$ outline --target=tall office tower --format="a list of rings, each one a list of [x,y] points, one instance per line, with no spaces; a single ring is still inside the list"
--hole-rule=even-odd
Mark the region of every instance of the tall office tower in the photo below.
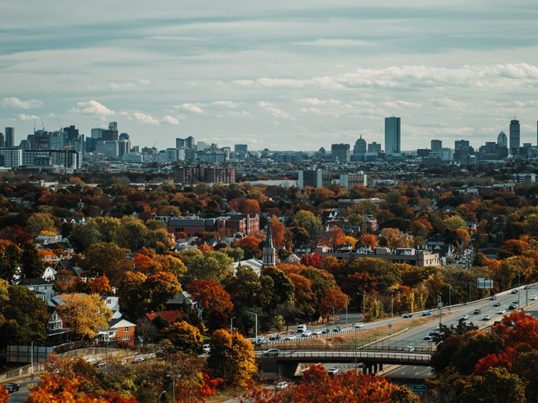
[[[5,141],[4,134],[0,132],[0,148],[4,148],[5,146]]]
[[[191,136],[190,136],[185,139],[185,148],[191,150],[193,150],[195,147],[195,141],[193,137]]]
[[[537,147],[538,145],[538,120],[537,122]]]
[[[117,122],[110,122],[108,126],[109,131],[110,130],[114,130],[116,131],[118,130],[118,126]]]
[[[398,117],[389,117],[385,119],[385,154],[396,154],[401,152],[401,119]]]
[[[515,120],[511,120],[509,130],[509,137],[510,145],[509,143],[510,150],[510,154],[513,155],[517,155],[519,150],[520,144],[520,125],[519,121],[514,119]]]
[[[442,140],[438,140],[434,139],[435,140],[431,140],[431,151],[438,153],[438,155],[440,155],[442,148]]]
[[[357,156],[366,154],[367,150],[367,144],[365,140],[364,140],[361,135],[360,137],[356,142],[353,149],[353,155]]]
[[[502,131],[498,134],[497,141],[497,145],[500,147],[507,148],[508,146],[508,141],[506,133],[503,131]]]
[[[5,130],[5,145],[7,148],[11,148],[14,147],[15,141],[14,142],[15,129],[12,127],[6,127]]]
[[[248,145],[246,144],[235,144],[234,147],[235,158],[241,160],[245,159],[247,157],[248,153]]]
[[[340,163],[348,163],[350,160],[350,145],[341,143],[339,144],[333,144],[331,145],[331,149],[332,157],[334,161],[338,161]]]

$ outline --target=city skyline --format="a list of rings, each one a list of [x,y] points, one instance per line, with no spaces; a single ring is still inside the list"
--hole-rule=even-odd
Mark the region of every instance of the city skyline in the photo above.
[[[393,1],[362,2],[334,1],[329,8],[321,1],[243,5],[233,1],[225,6],[217,2],[177,4],[168,0],[150,4],[134,1],[127,10],[122,2],[107,4],[99,2],[71,7],[65,0],[46,5],[36,1],[6,4],[1,17],[3,34],[0,43],[1,127],[15,127],[18,142],[42,123],[49,131],[74,124],[88,135],[93,127],[106,126],[108,121],[117,121],[137,145],[173,148],[175,137],[191,137],[221,144],[247,143],[251,149],[300,150],[307,143],[312,151],[332,143],[354,143],[360,135],[368,141],[384,144],[383,118],[394,115],[402,117],[401,148],[408,151],[422,147],[425,139],[441,139],[447,145],[466,138],[474,147],[495,139],[500,131],[509,132],[509,119],[515,115],[521,123],[521,143],[536,142],[538,66],[535,26],[538,11],[531,1],[520,0],[510,5],[484,0],[469,5],[463,1],[441,2],[412,1],[395,6]]]

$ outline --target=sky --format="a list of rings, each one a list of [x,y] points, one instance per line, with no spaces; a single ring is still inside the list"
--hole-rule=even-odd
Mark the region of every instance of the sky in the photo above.
[[[129,132],[133,144],[163,148],[175,146],[175,137],[189,137],[223,146],[246,142],[251,149],[294,150],[315,150],[341,142],[353,144],[359,136],[384,144],[384,117],[401,116],[402,150],[428,147],[431,138],[442,139],[445,146],[453,147],[455,139],[469,139],[474,146],[495,140],[500,130],[508,132],[509,121],[515,117],[521,121],[521,141],[536,144],[538,112],[538,3],[534,0],[421,0],[393,1],[293,0],[251,1],[227,0],[98,0],[2,1],[0,17],[0,127],[15,126],[17,142],[33,131],[33,127],[55,130],[73,124],[87,135],[93,127],[105,127],[109,121],[117,121],[120,132]]]

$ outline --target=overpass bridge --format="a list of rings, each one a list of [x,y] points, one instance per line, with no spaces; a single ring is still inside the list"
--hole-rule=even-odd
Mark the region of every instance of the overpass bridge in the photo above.
[[[357,368],[361,368],[364,373],[374,374],[382,370],[384,364],[426,366],[431,366],[431,357],[435,346],[419,347],[410,349],[409,344],[405,346],[391,345],[376,345],[355,348],[313,347],[304,346],[300,348],[281,350],[270,352],[256,351],[255,355],[261,371],[276,374],[281,377],[293,377],[300,363],[342,363],[355,364]]]

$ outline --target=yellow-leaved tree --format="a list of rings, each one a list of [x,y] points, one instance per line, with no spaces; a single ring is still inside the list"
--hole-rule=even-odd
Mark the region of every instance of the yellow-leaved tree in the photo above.
[[[61,315],[67,326],[72,329],[75,334],[87,339],[92,339],[96,337],[99,330],[107,330],[109,327],[109,321],[112,315],[112,311],[106,307],[105,303],[98,294],[89,294],[76,293],[72,294],[62,294],[61,298],[64,303],[58,307]]]

